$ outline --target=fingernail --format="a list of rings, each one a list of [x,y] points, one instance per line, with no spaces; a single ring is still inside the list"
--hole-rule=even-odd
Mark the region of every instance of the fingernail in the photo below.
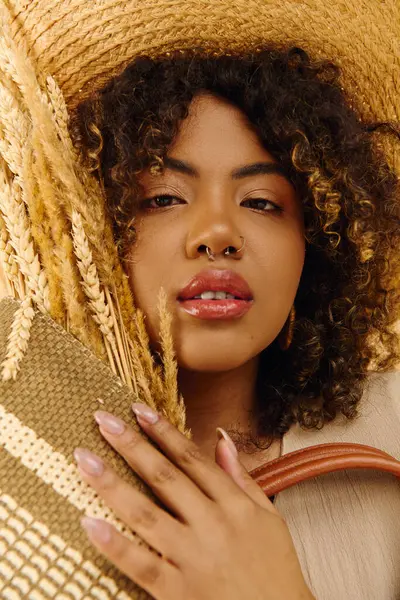
[[[94,454],[87,450],[82,448],[78,448],[74,450],[74,456],[78,464],[84,471],[90,475],[99,476],[104,472],[104,466],[102,460]]]
[[[95,411],[94,415],[96,422],[107,432],[115,435],[119,435],[123,433],[125,429],[125,425],[122,420],[107,412],[103,411]]]
[[[146,405],[141,403],[132,403],[132,409],[134,413],[148,423],[152,424],[156,423],[159,419],[159,415],[156,413]]]
[[[228,434],[223,428],[219,427],[216,428],[218,439],[224,438],[227,442],[231,451],[236,458],[238,456],[238,452],[234,443]]]
[[[112,532],[110,525],[104,521],[90,517],[84,516],[81,520],[81,525],[83,526],[89,537],[91,539],[98,542],[103,544],[107,543],[111,540],[111,536]]]

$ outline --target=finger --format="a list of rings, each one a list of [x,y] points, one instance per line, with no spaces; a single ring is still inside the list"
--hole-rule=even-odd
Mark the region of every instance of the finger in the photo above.
[[[135,403],[132,407],[138,418],[138,423],[142,428],[158,445],[163,451],[183,472],[187,474],[208,497],[222,505],[228,503],[241,497],[241,493],[238,488],[216,463],[204,455],[193,441],[188,439],[182,434],[166,419],[150,410],[146,405]],[[153,423],[145,422],[138,408],[143,412],[143,406],[147,414],[156,415],[157,420]]]
[[[234,443],[225,430],[218,428],[216,432],[220,431],[219,437],[215,451],[215,458],[216,462],[249,497],[262,507],[267,509],[274,513],[278,513],[277,510],[258,484],[254,480],[249,474],[241,462],[237,454]]]
[[[143,494],[124,481],[96,455],[83,448],[78,448],[73,452],[83,478],[104,500],[107,505],[112,508],[120,519],[150,545],[161,553],[169,556],[176,561],[185,549],[186,531],[185,526],[155,504]]]
[[[149,443],[143,436],[121,420],[103,411],[96,411],[95,416],[96,420],[100,427],[100,431],[105,438],[136,472],[149,486],[165,505],[170,508],[179,519],[185,523],[189,523],[195,514],[197,519],[206,519],[210,509],[211,502],[196,485],[193,481],[166,457]]]
[[[146,549],[131,542],[111,525],[104,521],[88,517],[84,517],[81,522],[90,540],[98,550],[120,570],[157,600],[174,600],[184,597],[182,591],[182,578],[179,569],[169,562]]]

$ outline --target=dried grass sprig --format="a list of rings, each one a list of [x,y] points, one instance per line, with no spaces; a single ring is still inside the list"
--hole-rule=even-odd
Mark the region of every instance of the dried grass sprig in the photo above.
[[[172,325],[172,316],[167,307],[167,296],[164,288],[160,288],[158,296],[158,303],[157,308],[160,321],[160,338],[162,353],[164,372],[164,382],[166,389],[168,402],[176,403],[178,398],[177,375],[177,364],[176,362],[171,329]]]
[[[134,390],[137,396],[138,392],[137,380],[133,363],[130,349],[128,336],[127,332],[125,328],[124,321],[122,315],[119,299],[114,284],[113,289],[113,294],[116,303],[121,331],[122,339],[125,355],[126,355],[129,367],[129,371],[133,385]]]
[[[70,230],[66,215],[62,205],[58,200],[59,190],[53,183],[51,174],[36,130],[34,130],[32,137],[32,148],[35,158],[35,163],[31,165],[31,173],[35,178],[36,184],[35,201],[42,202],[46,213],[49,236],[53,241],[54,247],[54,259],[51,270],[48,275],[49,283],[52,278],[55,285],[58,280],[66,312],[64,316],[65,326],[74,336],[95,353],[100,360],[107,360],[106,350],[101,332],[89,313],[86,303],[86,298],[80,283],[80,274],[76,262]]]
[[[9,241],[9,237],[3,217],[0,212],[0,262],[3,272],[6,286],[7,294],[14,298],[22,298],[19,282],[18,275],[19,270],[15,259],[15,255],[12,247]]]
[[[118,354],[120,358],[125,378],[125,381],[130,388],[133,389],[133,380],[132,375],[129,368],[129,362],[126,353],[124,343],[118,322],[118,319],[114,309],[113,300],[111,296],[110,292],[107,286],[105,286],[104,290],[108,306],[109,306],[113,324],[113,328],[115,335],[117,343],[118,349]]]
[[[46,78],[47,90],[47,95],[49,99],[49,104],[53,113],[53,117],[54,121],[60,141],[64,144],[68,152],[77,157],[77,152],[76,152],[69,134],[68,125],[70,120],[64,97],[54,78],[50,75]]]
[[[162,402],[166,414],[183,432],[185,415],[183,399],[178,397],[176,377],[177,369],[174,359],[172,341],[168,336],[170,323],[164,319],[162,327],[164,362],[164,375],[151,356],[143,319],[141,333],[137,336],[134,303],[127,276],[122,269],[113,236],[112,225],[105,211],[105,198],[99,184],[80,162],[68,132],[68,113],[63,96],[54,79],[36,73],[25,42],[15,44],[10,33],[10,16],[4,5],[0,4],[0,71],[5,82],[2,98],[12,117],[0,125],[1,148],[9,169],[16,175],[10,182],[4,177],[5,184],[1,204],[9,240],[3,250],[11,244],[19,267],[18,279],[24,294],[29,294],[22,302],[35,302],[42,311],[55,310],[59,317],[64,319],[66,327],[88,347],[96,347],[97,354],[107,355],[111,368],[128,385],[133,385],[140,398],[155,409]],[[63,303],[55,293],[55,282],[61,282]],[[52,293],[50,305],[47,271],[51,280]],[[37,253],[38,249],[46,265],[43,271]],[[15,212],[10,212],[10,198]],[[25,209],[23,202],[27,202],[29,213]],[[28,216],[34,218],[31,225]]]
[[[147,378],[150,383],[151,392],[153,397],[157,399],[157,403],[161,405],[165,403],[165,394],[164,383],[162,377],[162,370],[160,366],[156,364],[150,349],[150,342],[147,330],[145,324],[145,318],[143,313],[138,307],[135,311],[135,319],[136,335],[138,342],[138,352]]]
[[[130,350],[130,354],[137,381],[139,401],[143,402],[153,409],[157,411],[159,408],[157,401],[151,393],[151,387],[141,361],[136,342],[129,338],[128,337],[128,342]]]
[[[182,396],[178,396],[178,382],[177,384],[178,368],[174,348],[172,329],[172,315],[167,306],[167,296],[164,289],[160,288],[157,307],[160,321],[160,339],[162,351],[165,393],[165,404],[162,408],[164,413],[175,426],[183,433],[185,432],[185,413],[183,400]]]
[[[39,132],[41,143],[53,177],[56,181],[59,202],[66,210],[69,220],[74,209],[81,214],[85,229],[102,282],[110,287],[114,282],[120,299],[121,310],[125,326],[131,338],[134,334],[133,325],[133,302],[126,277],[121,267],[113,238],[112,228],[106,217],[103,198],[99,187],[94,178],[89,176],[79,163],[70,141],[61,142],[58,134],[62,129],[65,136],[65,118],[61,114],[63,110],[61,105],[48,100],[49,83],[45,94],[41,88],[25,44],[23,41],[16,46],[10,34],[9,25],[5,24],[9,17],[4,11],[3,38],[0,42],[0,61],[2,70],[16,83],[25,101],[26,106],[30,113],[34,129]],[[54,80],[50,85],[51,94],[57,88]],[[55,125],[54,116],[56,111],[59,123]],[[57,94],[62,97],[61,91],[57,90]]]
[[[30,113],[33,126],[39,134],[41,142],[53,176],[59,180],[60,185],[64,186],[62,195],[60,199],[64,198],[67,205],[69,203],[70,213],[75,209],[80,213],[84,221],[86,234],[89,238],[91,245],[99,255],[103,255],[104,241],[102,237],[105,220],[104,208],[96,198],[88,196],[88,189],[85,189],[76,172],[75,156],[66,150],[65,144],[60,141],[53,116],[53,107],[46,94],[42,90],[26,48],[24,42],[16,46],[4,21],[0,41],[0,58],[1,70],[15,82],[20,90],[25,102],[26,108]]]
[[[35,157],[33,149],[30,144],[26,144],[23,160],[23,165],[22,178],[24,183],[25,197],[25,201],[28,210],[31,229],[32,238],[40,256],[41,263],[46,274],[49,290],[49,303],[50,307],[49,314],[59,325],[64,325],[66,308],[63,297],[62,290],[62,283],[58,266],[58,260],[55,251],[55,244],[52,235],[52,226],[46,208],[44,200],[44,195],[39,192],[37,181],[34,176],[34,165]]]
[[[9,239],[15,253],[15,259],[18,264],[26,285],[34,302],[42,313],[48,313],[50,308],[49,299],[49,291],[46,275],[40,264],[39,258],[33,246],[28,216],[27,217],[25,206],[22,201],[22,193],[21,189],[17,184],[14,177],[9,182],[6,176],[6,169],[4,163],[0,162],[0,207],[7,230],[9,234]]]
[[[104,336],[107,350],[108,350],[111,366],[114,366],[109,351],[111,348],[118,370],[118,374],[124,382],[128,384],[128,380],[118,351],[114,333],[114,323],[109,304],[105,297],[105,293],[101,286],[96,266],[94,262],[82,221],[81,215],[77,212],[73,210],[72,215],[72,231],[74,250],[78,260],[77,263],[82,279],[81,284],[88,298],[94,321],[99,325],[100,329]]]
[[[21,361],[26,352],[31,331],[31,328],[35,312],[32,305],[32,297],[29,295],[23,299],[20,306],[15,312],[10,334],[8,338],[8,342],[5,360],[1,363],[2,371],[2,380],[6,381],[12,378],[15,380],[21,364]]]
[[[2,117],[0,125],[0,153],[6,161],[10,169],[17,177],[21,177],[23,168],[24,150],[24,141],[28,139],[30,131],[30,125],[26,114],[24,114],[15,98],[2,82],[0,85],[0,113]]]
[[[73,242],[70,235],[66,233],[62,235],[60,243],[55,250],[59,261],[62,281],[63,294],[67,311],[66,315],[67,319],[66,327],[68,331],[84,344],[87,348],[91,349],[100,360],[107,361],[107,353],[104,338],[98,326],[93,319],[90,310],[87,306],[86,297],[80,282],[80,275],[78,267],[73,259],[74,255]]]
[[[7,162],[7,167],[13,175],[11,187],[3,190],[5,194],[11,189],[18,204],[22,200],[27,206],[29,194],[26,189],[27,179],[25,175],[30,173],[25,167],[29,149],[30,123],[27,115],[22,108],[19,102],[19,98],[15,96],[15,88],[6,80],[0,84],[0,113],[2,117],[0,125],[0,152],[3,161]],[[13,274],[18,283],[19,297],[22,297],[21,274],[18,273],[18,265],[22,258],[18,257],[18,253],[13,255],[8,253],[9,261],[3,253],[4,269],[8,274],[8,278]],[[29,230],[29,235],[35,240],[32,224],[28,217],[24,208],[20,205],[21,226],[25,231]],[[37,270],[39,263],[39,257],[32,266]],[[28,253],[32,253],[33,246],[25,248]],[[27,282],[29,288],[33,291],[32,282]],[[50,294],[50,289],[43,291],[44,295]],[[42,312],[44,308],[44,301],[41,305],[39,300]],[[33,293],[33,299],[38,300],[37,296]],[[47,307],[52,306],[49,300]],[[5,87],[7,82],[10,87]]]

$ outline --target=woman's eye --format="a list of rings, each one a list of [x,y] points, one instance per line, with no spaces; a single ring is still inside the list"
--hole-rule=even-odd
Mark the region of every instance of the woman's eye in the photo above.
[[[263,212],[272,212],[276,211],[281,212],[283,211],[282,207],[281,207],[274,203],[269,200],[261,198],[252,198],[242,201],[242,206],[246,206],[245,205],[254,210],[257,210]]]
[[[181,203],[184,201],[179,198],[175,196],[171,195],[163,194],[165,195],[159,195],[148,198],[143,201],[142,206],[152,210],[160,208],[167,208],[174,205],[172,201],[176,200],[176,203]]]

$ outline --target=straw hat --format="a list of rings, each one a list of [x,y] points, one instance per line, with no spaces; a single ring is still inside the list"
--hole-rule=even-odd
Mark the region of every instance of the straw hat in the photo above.
[[[1,0],[10,9],[12,37],[19,43],[24,39],[40,74],[52,74],[60,87],[70,111],[93,90],[103,86],[110,78],[120,72],[139,54],[161,57],[172,51],[196,48],[204,54],[239,53],[272,44],[277,47],[292,45],[303,47],[313,58],[327,58],[335,61],[342,69],[342,83],[350,101],[365,120],[400,121],[400,4],[398,0],[338,0],[327,2],[320,0],[226,0],[72,0]],[[390,162],[400,168],[400,149],[395,150],[394,141],[384,141]]]

